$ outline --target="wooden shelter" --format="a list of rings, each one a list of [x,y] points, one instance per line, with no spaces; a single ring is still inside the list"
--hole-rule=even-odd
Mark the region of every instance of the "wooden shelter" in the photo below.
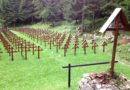
[[[122,9],[120,8],[116,8],[108,19],[105,23],[101,28],[99,32],[104,33],[107,31],[113,31],[114,33],[114,41],[112,55],[111,66],[110,71],[112,78],[114,74],[114,68],[115,64],[114,66],[115,59],[116,51],[117,44],[118,36],[120,30],[125,31],[130,31],[130,25],[129,25],[127,20],[124,14]]]

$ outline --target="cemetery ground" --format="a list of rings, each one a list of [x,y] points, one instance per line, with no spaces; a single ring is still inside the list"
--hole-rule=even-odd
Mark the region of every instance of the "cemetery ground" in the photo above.
[[[31,42],[41,46],[43,50],[40,54],[40,59],[37,58],[37,54],[36,51],[34,56],[30,51],[28,54],[28,59],[26,60],[22,57],[21,57],[20,53],[14,53],[14,61],[11,61],[11,59],[8,55],[7,51],[4,48],[2,42],[0,42],[0,47],[4,53],[0,53],[0,90],[68,90],[67,83],[67,69],[63,69],[62,66],[67,66],[70,62],[72,65],[81,64],[85,64],[89,63],[100,62],[111,61],[112,44],[109,44],[106,48],[106,50],[103,54],[102,47],[98,46],[96,53],[97,54],[94,54],[90,44],[91,40],[87,40],[89,47],[87,47],[86,55],[84,55],[83,49],[81,45],[82,41],[82,38],[79,38],[79,49],[78,47],[76,56],[74,56],[72,46],[73,48],[73,39],[71,42],[67,51],[67,54],[65,58],[64,55],[63,49],[60,49],[57,54],[56,52],[56,48],[52,46],[52,49],[50,49],[48,43],[46,47],[44,42],[37,42],[37,40],[33,40],[24,34],[21,33],[16,31],[12,31],[12,32],[21,37]],[[110,66],[110,64],[106,65],[101,65],[85,67],[77,68],[72,69],[72,86],[69,90],[77,90],[78,88],[78,82],[81,78],[84,73],[104,72],[107,72],[107,70]],[[116,65],[116,71],[119,75],[119,73],[123,74],[129,78],[130,80],[130,66],[126,64],[119,60],[119,61]],[[99,41],[95,41],[99,44],[98,45],[102,42]],[[57,31],[59,31],[63,28],[58,28]]]

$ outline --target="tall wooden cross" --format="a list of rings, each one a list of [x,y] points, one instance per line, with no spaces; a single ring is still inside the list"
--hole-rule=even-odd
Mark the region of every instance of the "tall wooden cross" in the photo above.
[[[121,8],[116,8],[108,19],[105,23],[100,30],[101,33],[104,33],[109,30],[114,32],[114,39],[113,48],[112,55],[111,66],[110,71],[111,77],[114,77],[114,71],[115,73],[114,67],[115,69],[115,63],[116,51],[118,36],[119,30],[128,31],[130,31],[130,25],[129,25],[127,20]],[[112,26],[113,24],[113,28]]]

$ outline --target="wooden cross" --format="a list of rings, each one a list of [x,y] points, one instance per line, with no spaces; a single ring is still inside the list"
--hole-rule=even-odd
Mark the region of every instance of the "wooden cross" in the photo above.
[[[52,40],[49,40],[48,44],[49,44],[51,50],[52,43]]]
[[[38,46],[38,59],[40,59],[40,46]]]
[[[74,54],[76,57],[76,51],[78,47],[78,46],[75,42],[72,49],[74,49]]]
[[[27,48],[28,47],[27,49],[29,52],[31,47],[32,49],[32,54],[34,55],[35,48],[37,48],[34,43],[32,44],[31,45],[29,41],[27,46],[26,44]]]
[[[64,50],[64,57],[65,57],[67,52],[68,46],[66,43],[63,48]]]
[[[93,44],[95,41],[93,38],[91,43],[92,45],[92,51],[93,49]]]
[[[32,53],[34,56],[34,52],[36,47],[34,43],[33,42],[32,47],[29,48],[32,48]]]
[[[13,58],[11,58],[13,62],[14,58],[14,52],[13,54],[14,50],[13,52],[13,47],[11,47],[10,52],[11,52],[11,56]]]
[[[103,48],[103,52],[105,52],[105,46],[107,46],[107,42],[104,41],[102,44]]]
[[[56,45],[56,51],[58,54],[59,43],[57,40],[55,47]]]
[[[96,54],[96,47],[98,47],[97,43],[95,41],[92,46],[94,50],[94,54]]]
[[[21,55],[23,55],[23,43],[21,41],[20,45],[21,51]]]
[[[33,51],[37,51],[38,59],[40,59],[40,51],[43,51],[43,48],[42,50],[40,46],[35,46],[35,50]],[[33,45],[34,45],[34,44],[33,43]],[[34,50],[34,47],[33,48]]]
[[[26,61],[27,59],[27,51],[29,51],[29,49],[27,47],[27,42],[25,40],[25,44],[24,46],[22,42],[20,45],[21,49],[21,55],[23,55],[23,47],[24,49],[25,54],[24,54]]]
[[[38,51],[38,59],[40,59],[40,51],[44,50],[39,47],[41,46],[37,46],[37,50],[36,48],[35,51]]]
[[[61,47],[61,45],[62,41],[60,40],[58,40],[59,46],[59,50]]]
[[[14,52],[18,52],[13,50],[15,49],[9,45],[9,52],[8,50],[10,57],[11,55],[11,60],[14,61]]]
[[[88,42],[87,44],[86,40],[81,44],[83,44],[82,47],[84,50],[84,55],[86,55],[86,47],[88,47]]]
[[[11,55],[10,51],[11,47],[8,43],[7,48],[8,49],[7,52],[9,53],[9,57]]]
[[[16,46],[18,50],[19,53],[20,43],[21,42],[18,42],[17,41]]]
[[[25,40],[25,58],[27,61],[27,42]]]
[[[45,46],[46,48],[46,44],[47,40],[46,39],[44,40]]]
[[[1,49],[0,47],[0,53],[3,53]]]

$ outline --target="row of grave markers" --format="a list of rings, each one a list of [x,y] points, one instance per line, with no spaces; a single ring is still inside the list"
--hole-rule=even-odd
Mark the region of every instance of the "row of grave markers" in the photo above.
[[[52,32],[48,31],[50,30],[39,30],[28,28],[18,28],[16,31],[23,33],[23,34],[28,36],[34,40],[36,39],[37,41],[44,42],[45,46],[45,48],[48,43],[51,50],[52,46],[55,46],[56,47],[56,51],[58,54],[58,50],[62,48],[60,47],[63,46],[62,49],[64,49],[64,56],[68,55],[67,54],[68,49],[71,42],[73,40],[73,46],[72,48],[74,52],[75,57],[76,55],[77,50],[79,47],[78,48],[79,43],[79,39],[78,35],[75,35],[74,38],[73,38],[71,33],[67,36],[65,32],[64,33]],[[87,47],[89,47],[88,43],[85,37],[83,37],[82,42],[82,46],[84,54],[86,55]],[[98,43],[97,45],[96,40],[93,39],[91,42],[91,46],[94,53],[95,55],[96,53],[96,48],[98,47]],[[105,48],[107,45],[107,44],[104,40],[102,44],[103,45],[101,45],[103,49],[103,52],[105,52]]]
[[[31,51],[30,49],[32,49],[32,54],[34,55],[34,52],[37,51],[38,55],[38,59],[40,59],[40,51],[42,51],[41,47],[39,46],[37,46],[33,43],[31,43],[20,37],[19,37],[10,31],[8,30],[3,30],[1,34],[0,32],[0,38],[3,44],[10,56],[12,56],[12,60],[11,58],[12,62],[14,59],[14,53],[19,52],[21,53],[21,57],[22,55],[25,59],[29,58],[27,57],[28,55],[28,51]]]

